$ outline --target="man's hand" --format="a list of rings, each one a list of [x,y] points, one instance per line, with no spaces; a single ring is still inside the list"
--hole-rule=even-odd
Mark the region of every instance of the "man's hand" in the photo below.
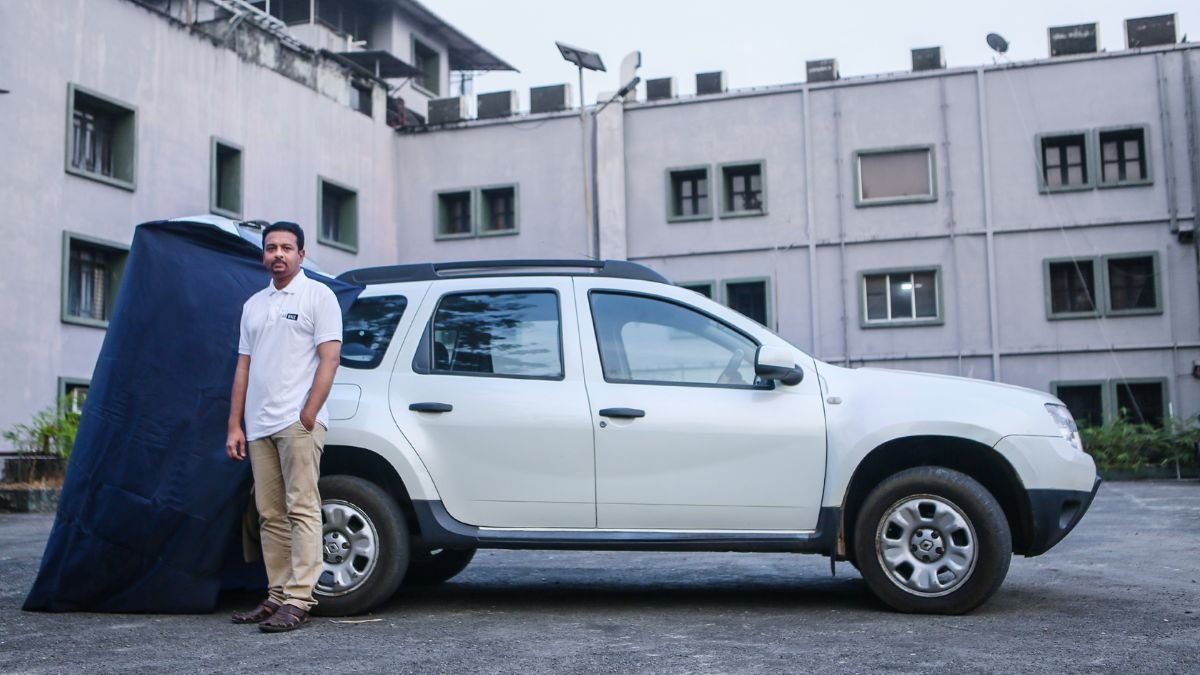
[[[312,432],[315,427],[316,421],[316,413],[310,412],[307,407],[300,412],[300,422],[305,429],[309,432]]]
[[[246,455],[246,442],[244,433],[240,427],[229,430],[226,447],[228,457],[232,460],[237,461],[241,461],[245,459]]]

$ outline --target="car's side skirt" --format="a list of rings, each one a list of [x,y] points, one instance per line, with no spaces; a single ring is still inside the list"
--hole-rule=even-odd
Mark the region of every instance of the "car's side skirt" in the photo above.
[[[832,553],[836,545],[837,531],[841,518],[841,509],[836,507],[822,507],[816,529],[808,531],[718,531],[564,529],[530,528],[482,528],[462,523],[451,516],[439,500],[413,500],[413,506],[423,545],[432,548],[483,548],[506,549],[575,550],[697,551]]]

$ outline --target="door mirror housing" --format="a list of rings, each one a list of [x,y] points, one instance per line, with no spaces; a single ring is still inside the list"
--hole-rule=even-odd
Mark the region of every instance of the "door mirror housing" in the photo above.
[[[775,346],[763,345],[758,348],[755,358],[755,372],[757,376],[778,381],[785,385],[792,386],[799,384],[803,379],[804,373],[801,367],[795,363],[791,350]]]

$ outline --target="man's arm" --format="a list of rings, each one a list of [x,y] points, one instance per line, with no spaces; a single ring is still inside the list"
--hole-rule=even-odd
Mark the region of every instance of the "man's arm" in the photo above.
[[[331,340],[321,343],[317,348],[319,362],[307,402],[301,411],[300,418],[301,423],[309,432],[315,428],[317,413],[324,404],[330,392],[335,374],[340,361],[340,355],[341,341]]]
[[[242,426],[248,384],[249,370],[251,359],[249,355],[241,354],[238,358],[231,394],[230,411],[228,421],[227,454],[231,460],[242,461],[246,456],[246,441]]]

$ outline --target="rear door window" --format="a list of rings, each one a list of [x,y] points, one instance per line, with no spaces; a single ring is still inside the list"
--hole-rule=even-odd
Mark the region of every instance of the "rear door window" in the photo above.
[[[380,364],[406,308],[407,300],[404,296],[392,295],[391,296],[361,297],[356,300],[345,315],[343,323],[343,337],[340,363],[345,367],[360,369],[372,369]]]
[[[563,379],[563,365],[560,312],[557,293],[551,291],[505,291],[446,295],[440,302],[418,348],[414,361],[414,371],[420,373],[550,379]]]

